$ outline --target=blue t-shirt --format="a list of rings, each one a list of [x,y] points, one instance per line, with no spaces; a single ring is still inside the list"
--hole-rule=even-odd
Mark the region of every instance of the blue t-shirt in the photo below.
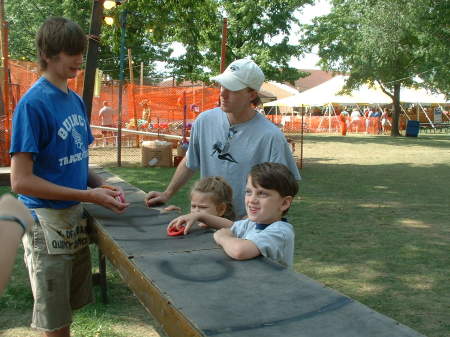
[[[93,139],[86,114],[84,103],[76,93],[70,90],[66,93],[55,86],[42,76],[27,92],[18,103],[13,116],[12,137],[11,141],[10,154],[21,152],[32,153],[33,161],[33,173],[37,176],[58,185],[83,190],[87,189],[88,171],[88,146],[92,143]],[[63,209],[78,203],[77,201],[62,201],[41,199],[26,195],[19,195],[19,199],[29,208],[46,208]]]

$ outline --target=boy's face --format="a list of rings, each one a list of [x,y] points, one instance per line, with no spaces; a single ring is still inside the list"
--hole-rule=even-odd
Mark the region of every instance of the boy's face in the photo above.
[[[253,186],[252,179],[249,175],[247,180],[245,200],[247,215],[250,220],[262,224],[270,224],[281,219],[283,212],[289,208],[292,200],[291,196],[282,197],[276,190],[265,189],[259,185]]]
[[[78,72],[81,68],[83,61],[83,54],[73,55],[69,55],[63,52],[62,52],[57,55],[50,58],[45,58],[47,65],[45,72],[50,74],[62,80],[66,80],[71,78],[75,78]]]
[[[190,212],[193,213],[201,212],[206,213],[217,216],[223,216],[225,209],[225,204],[223,208],[222,205],[216,205],[211,194],[210,193],[206,193],[193,191],[191,194],[191,207]]]

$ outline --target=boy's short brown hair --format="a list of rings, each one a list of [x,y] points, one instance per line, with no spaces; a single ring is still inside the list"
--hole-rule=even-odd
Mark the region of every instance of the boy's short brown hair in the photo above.
[[[278,192],[282,197],[289,196],[294,197],[298,192],[299,187],[297,182],[288,167],[279,163],[265,162],[260,164],[253,166],[249,174],[252,179],[253,185],[259,185],[265,189],[274,190]]]
[[[77,55],[85,52],[87,44],[87,39],[85,34],[78,24],[68,19],[61,17],[51,17],[44,22],[38,32],[36,38],[37,54],[41,70],[45,70],[47,67],[47,63],[44,58],[51,58],[63,52],[69,55]]]

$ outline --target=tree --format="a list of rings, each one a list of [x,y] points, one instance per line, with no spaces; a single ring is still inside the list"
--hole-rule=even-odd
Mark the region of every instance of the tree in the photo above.
[[[400,96],[401,87],[419,85],[414,79],[419,75],[424,81],[423,85],[449,93],[449,67],[448,44],[450,40],[450,32],[447,18],[442,17],[445,7],[442,0],[333,0],[330,14],[314,19],[313,24],[304,26],[305,37],[302,42],[309,50],[318,45],[321,66],[326,70],[350,74],[345,89],[353,89],[366,82],[373,84],[378,83],[384,92],[391,97],[394,105],[392,136],[399,136]]]
[[[268,79],[283,81],[298,80],[300,73],[287,65],[290,58],[301,54],[300,46],[289,44],[287,36],[297,20],[294,16],[295,11],[314,0],[256,0],[252,1],[222,0],[133,0],[125,3],[106,13],[115,17],[116,24],[111,27],[104,25],[102,29],[99,65],[105,72],[117,77],[120,34],[119,15],[126,8],[128,13],[126,29],[127,33],[126,47],[131,48],[135,65],[144,62],[147,75],[156,76],[174,76],[180,79],[197,80],[208,80],[211,75],[219,73],[221,36],[223,16],[227,17],[229,22],[228,61],[250,55],[263,69]],[[34,60],[34,35],[43,20],[50,15],[63,15],[75,20],[87,31],[89,26],[91,0],[34,0],[6,0],[6,10],[8,19],[11,23],[11,54],[13,58]],[[176,57],[170,57],[173,51],[172,42],[178,42],[185,46],[186,53]],[[158,74],[154,61],[167,61],[167,69]],[[274,37],[283,36],[275,42]]]

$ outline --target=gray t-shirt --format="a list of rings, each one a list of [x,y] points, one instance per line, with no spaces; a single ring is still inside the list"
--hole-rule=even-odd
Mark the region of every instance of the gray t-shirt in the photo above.
[[[245,219],[234,223],[231,228],[232,233],[237,237],[251,241],[257,246],[262,255],[279,263],[288,267],[292,267],[293,263],[294,247],[294,240],[295,236],[292,224],[282,221],[277,221],[271,224],[262,230],[256,228],[256,223],[248,219]]]
[[[254,165],[265,162],[274,162],[286,165],[297,180],[301,179],[290,149],[285,137],[279,129],[264,116],[258,113],[249,121],[231,126],[225,113],[219,107],[201,113],[194,122],[191,132],[189,147],[187,157],[187,167],[193,170],[200,169],[200,177],[215,176],[222,176],[231,186],[233,190],[233,206],[237,216],[242,217],[246,215],[244,201],[247,176]]]

